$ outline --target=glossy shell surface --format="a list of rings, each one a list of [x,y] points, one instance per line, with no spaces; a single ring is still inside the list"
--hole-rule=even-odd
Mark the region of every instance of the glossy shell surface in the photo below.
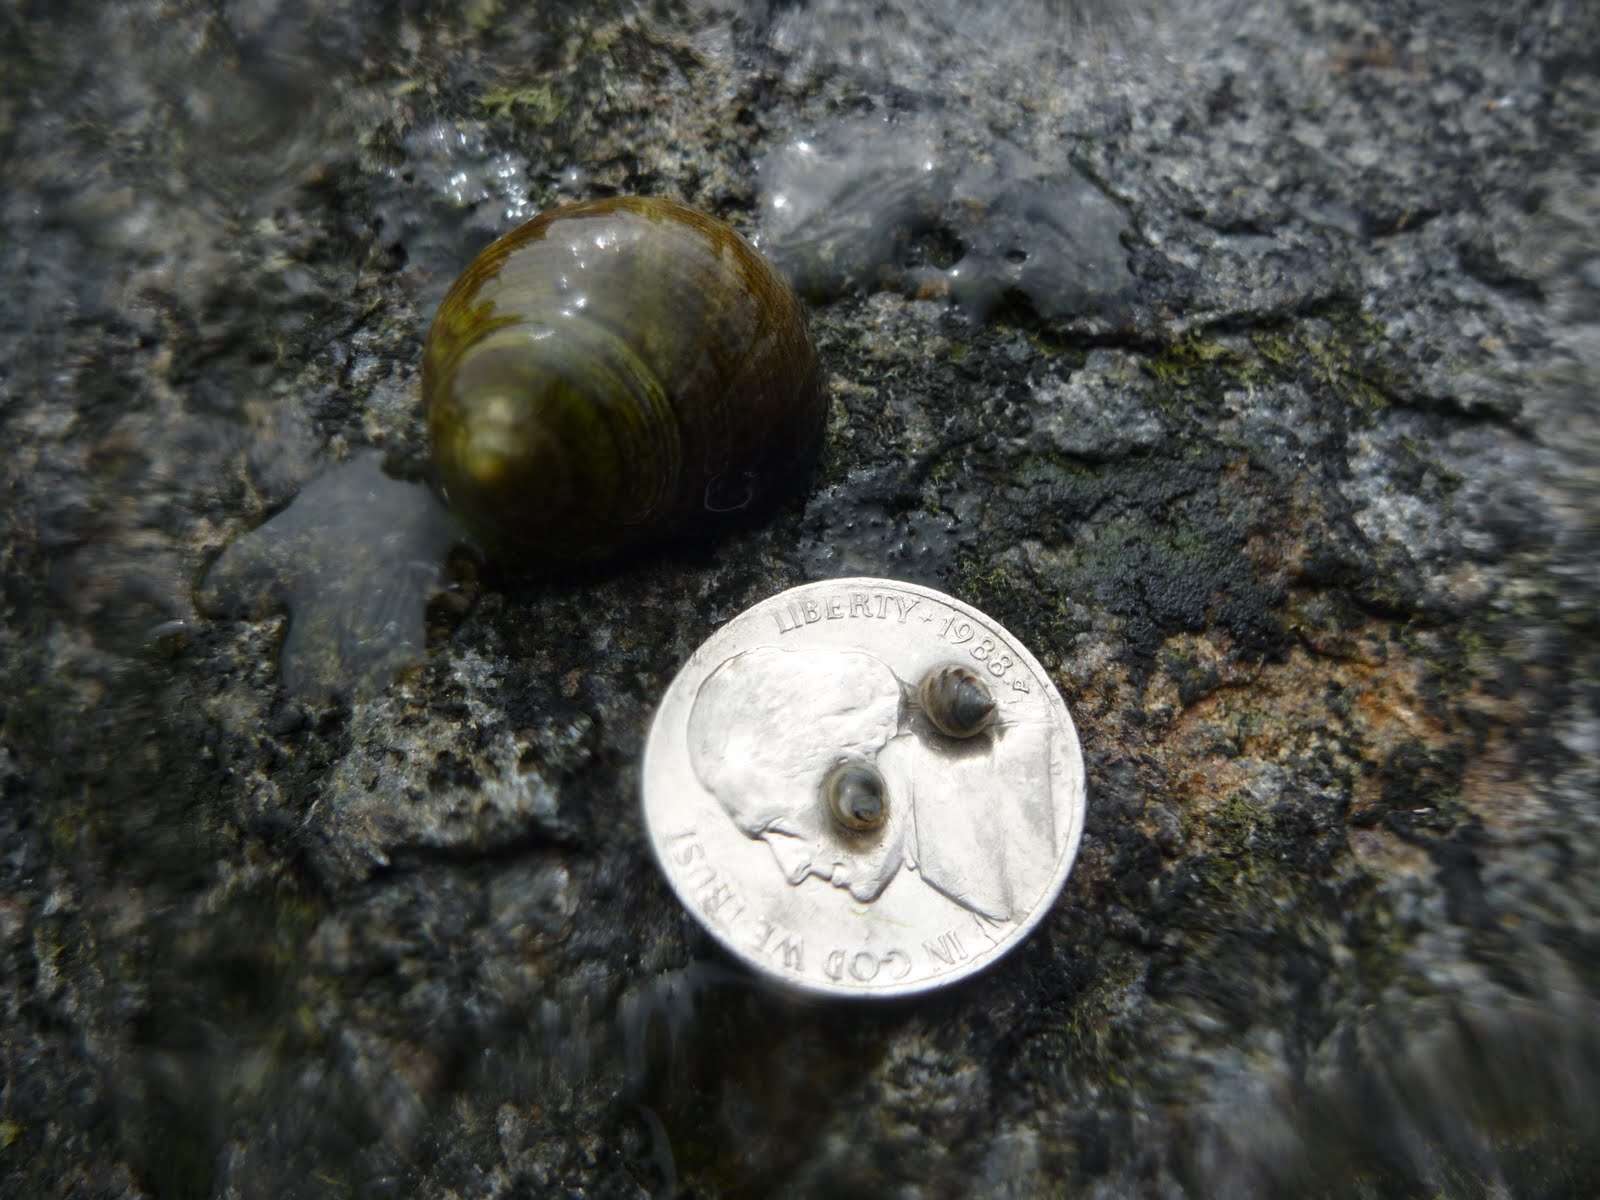
[[[802,307],[780,275],[730,226],[673,201],[623,197],[552,209],[493,243],[470,265],[445,298],[429,334],[423,364],[424,401],[437,478],[449,504],[492,552],[521,552],[553,562],[600,560],[646,542],[696,531],[758,504],[805,472],[819,446],[825,409],[817,363]]]
[[[880,773],[868,763],[847,761],[835,767],[824,780],[823,790],[830,814],[843,829],[855,833],[876,831],[884,826],[888,815],[885,783]]]
[[[992,723],[996,712],[996,703],[988,686],[977,673],[961,665],[947,665],[929,671],[918,688],[919,702],[931,723],[941,732],[953,738],[968,738],[978,735]]]

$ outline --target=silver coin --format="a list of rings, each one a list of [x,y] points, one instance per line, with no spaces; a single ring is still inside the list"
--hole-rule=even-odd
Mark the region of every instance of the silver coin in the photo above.
[[[1021,941],[1049,910],[1073,864],[1085,818],[1085,776],[1078,738],[1066,706],[1035,658],[990,617],[937,591],[888,579],[853,578],[803,585],[763,601],[729,622],[694,653],[667,691],[656,714],[645,753],[642,788],[646,826],[660,866],[683,904],[737,959],[790,987],[829,996],[904,996],[952,984],[990,965]]]

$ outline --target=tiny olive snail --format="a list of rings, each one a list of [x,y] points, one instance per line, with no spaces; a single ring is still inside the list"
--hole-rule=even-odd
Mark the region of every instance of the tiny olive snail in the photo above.
[[[778,493],[808,468],[821,442],[825,404],[818,365],[801,304],[783,278],[732,227],[671,200],[622,197],[559,206],[500,238],[474,259],[444,299],[428,336],[423,363],[423,395],[436,475],[446,501],[490,553],[562,564],[594,562],[649,543],[710,528]]]

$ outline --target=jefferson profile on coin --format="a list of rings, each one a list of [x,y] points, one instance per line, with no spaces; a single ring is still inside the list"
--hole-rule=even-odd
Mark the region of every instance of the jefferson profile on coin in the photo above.
[[[998,721],[980,737],[957,744],[942,736],[916,711],[910,690],[882,660],[865,651],[759,646],[724,660],[699,687],[688,722],[689,756],[695,775],[743,834],[766,843],[786,881],[797,887],[813,875],[847,891],[857,902],[870,903],[906,868],[949,899],[992,923],[1019,921],[1052,878],[1060,853],[1050,792],[1054,748],[1048,723]],[[851,761],[874,765],[884,782],[887,813],[881,828],[866,836],[840,829],[819,797],[830,770]]]

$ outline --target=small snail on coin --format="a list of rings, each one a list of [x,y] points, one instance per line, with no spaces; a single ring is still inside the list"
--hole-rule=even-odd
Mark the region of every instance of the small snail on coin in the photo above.
[[[953,738],[968,738],[979,734],[992,723],[996,710],[996,703],[987,685],[977,673],[959,664],[932,668],[924,677],[918,689],[918,700],[929,721],[941,732]]]
[[[662,198],[621,197],[567,205],[545,213],[494,242],[461,275],[442,304],[428,336],[423,365],[423,395],[437,478],[449,504],[491,552],[535,554],[555,564],[597,561],[636,546],[711,526],[764,500],[805,471],[820,444],[825,405],[817,362],[800,302],[778,274],[731,226]]]
[[[847,830],[858,833],[868,832],[881,828],[887,820],[888,806],[885,782],[875,767],[865,762],[848,761],[835,766],[825,778],[822,789],[830,812],[836,821]]]
[[[780,986],[829,997],[902,997],[942,988],[993,964],[1051,912],[1077,852],[1086,812],[1082,753],[1070,715],[1045,669],[1001,624],[952,596],[891,578],[819,580],[769,597],[726,623],[691,655],[663,697],[651,725],[640,774],[646,832],[666,880],[686,909],[733,958]],[[959,731],[987,730],[960,742],[934,729],[930,713]],[[905,623],[886,617],[890,611],[917,615]]]

